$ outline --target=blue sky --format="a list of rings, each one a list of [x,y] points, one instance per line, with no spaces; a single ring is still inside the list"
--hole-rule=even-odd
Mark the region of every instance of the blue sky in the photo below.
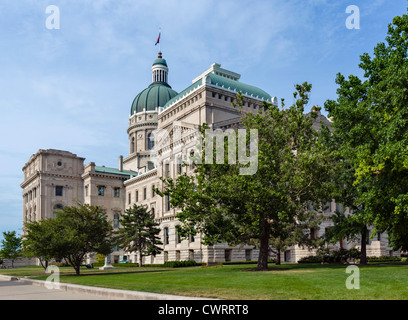
[[[335,76],[339,72],[347,76],[351,74],[363,76],[358,67],[360,55],[366,52],[371,55],[376,44],[384,41],[388,26],[393,17],[407,13],[407,0],[249,0],[165,0],[68,0],[0,0],[0,239],[3,231],[15,230],[21,234],[22,222],[22,194],[20,186],[23,178],[21,169],[30,156],[39,150],[50,148],[68,150],[97,164],[116,167],[119,155],[127,156],[128,140],[126,132],[131,103],[136,95],[151,83],[151,63],[157,56],[158,47],[154,45],[161,27],[161,49],[170,69],[169,82],[173,89],[180,92],[213,63],[218,62],[225,68],[241,74],[241,81],[261,88],[279,99],[284,98],[287,105],[293,103],[293,85],[307,81],[313,85],[310,106],[323,105],[326,100],[336,98]],[[46,29],[46,20],[50,15],[45,12],[48,5],[56,5],[60,11],[60,30]],[[346,8],[355,4],[360,10],[360,29],[347,29],[345,23],[348,16]]]

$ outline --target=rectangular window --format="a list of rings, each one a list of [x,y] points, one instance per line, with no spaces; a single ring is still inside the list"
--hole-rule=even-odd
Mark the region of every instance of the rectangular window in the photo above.
[[[138,191],[136,191],[135,196],[135,202],[138,202]]]
[[[105,187],[103,186],[98,186],[98,196],[104,196]]]
[[[145,187],[143,193],[144,193],[143,196],[144,200],[148,199],[147,198],[147,191]]]
[[[169,244],[169,229],[167,226],[164,230],[164,243],[165,245]]]
[[[311,228],[310,231],[310,239],[315,240],[317,239],[317,232],[315,228]]]
[[[155,197],[155,189],[154,191],[155,185],[153,185],[152,188],[152,197]]]
[[[55,195],[58,196],[63,196],[63,187],[61,186],[56,186],[55,191]]]
[[[129,193],[128,196],[128,203],[130,206],[131,202],[131,193]]]
[[[168,195],[166,195],[166,207],[167,211],[170,211],[171,207],[170,200],[170,196]]]
[[[180,156],[177,160],[177,173],[180,174],[182,173],[182,159]]]
[[[329,203],[325,203],[327,204],[323,206],[324,210],[324,213],[330,213],[331,211],[331,202],[327,202]]]
[[[169,178],[170,176],[170,167],[169,163],[166,163],[165,166],[165,170],[164,175],[165,173],[165,178]]]
[[[87,197],[89,193],[88,194],[89,190],[89,187],[87,186],[85,186],[85,196]]]
[[[116,187],[114,189],[114,197],[119,198],[120,196],[120,188]]]

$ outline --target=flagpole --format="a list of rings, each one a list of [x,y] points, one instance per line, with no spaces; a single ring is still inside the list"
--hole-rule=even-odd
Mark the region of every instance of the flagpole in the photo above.
[[[161,52],[161,42],[160,40],[159,42],[159,52]],[[160,39],[161,41],[161,28],[160,26],[159,31]]]

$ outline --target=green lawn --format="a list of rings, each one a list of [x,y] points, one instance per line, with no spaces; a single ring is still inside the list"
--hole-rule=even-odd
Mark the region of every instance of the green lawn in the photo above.
[[[254,271],[255,265],[227,265],[220,267],[199,267],[177,268],[152,267],[142,268],[121,267],[115,270],[103,271],[96,269],[81,269],[82,275],[76,277],[71,268],[61,268],[61,282],[93,286],[180,295],[235,300],[262,300],[317,299],[321,300],[362,299],[393,299],[397,300],[408,299],[408,265],[377,265],[359,266],[360,276],[360,290],[350,290],[346,288],[346,280],[351,274],[346,273],[346,265],[294,264],[277,266],[271,264],[269,270],[261,272]],[[30,268],[0,270],[0,273],[19,276],[28,276],[39,279],[44,279],[48,277],[41,268]]]

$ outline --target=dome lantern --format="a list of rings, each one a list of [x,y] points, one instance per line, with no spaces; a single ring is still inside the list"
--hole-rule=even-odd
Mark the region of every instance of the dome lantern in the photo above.
[[[141,112],[152,111],[156,110],[158,107],[162,107],[172,98],[177,95],[176,91],[172,90],[171,86],[168,83],[168,68],[166,60],[162,58],[162,54],[163,53],[159,52],[158,57],[152,64],[152,82],[149,87],[145,89],[137,95],[132,104],[131,109],[130,115]]]

